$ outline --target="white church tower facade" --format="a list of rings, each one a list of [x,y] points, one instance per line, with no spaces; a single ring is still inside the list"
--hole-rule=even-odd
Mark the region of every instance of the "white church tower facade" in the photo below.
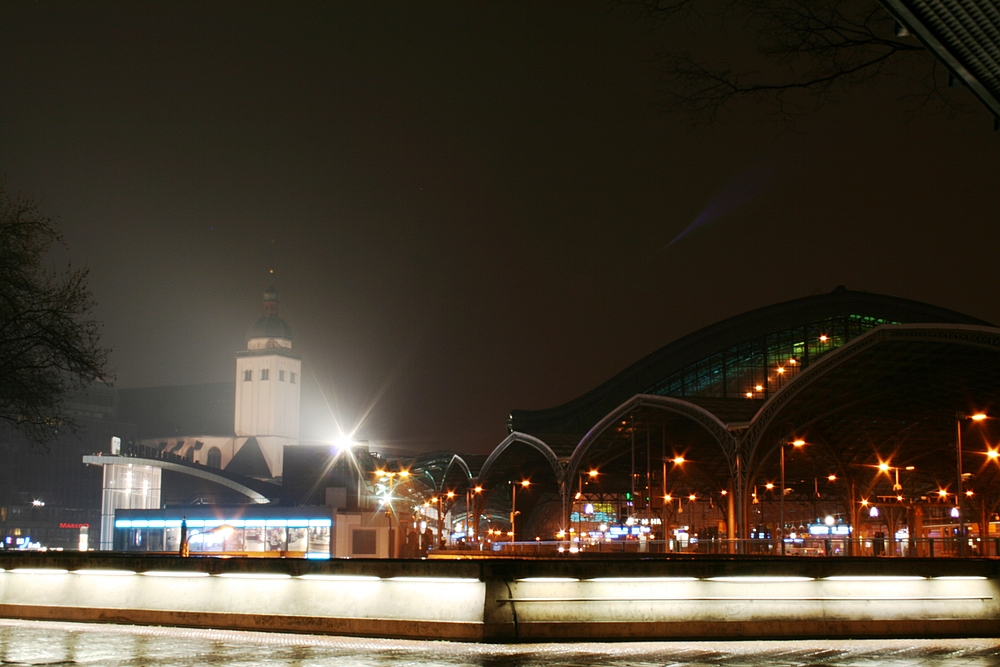
[[[278,316],[278,297],[274,284],[272,270],[270,285],[264,293],[263,314],[250,328],[247,335],[247,350],[237,353],[234,426],[236,438],[251,437],[256,439],[273,475],[281,475],[282,447],[298,441],[299,429],[300,388],[302,382],[300,357],[292,348],[292,332],[290,326]]]

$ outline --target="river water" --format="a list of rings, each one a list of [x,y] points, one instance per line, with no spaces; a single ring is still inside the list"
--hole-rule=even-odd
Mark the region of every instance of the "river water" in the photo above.
[[[575,667],[608,666],[620,667],[709,666],[800,666],[807,667],[867,666],[1000,666],[1000,639],[913,640],[888,640],[657,642],[492,645],[348,638],[211,630],[0,620],[0,665],[44,665],[188,667],[207,665],[250,667],[305,667],[330,665],[368,667],[398,666],[413,667],[445,666],[450,667]]]

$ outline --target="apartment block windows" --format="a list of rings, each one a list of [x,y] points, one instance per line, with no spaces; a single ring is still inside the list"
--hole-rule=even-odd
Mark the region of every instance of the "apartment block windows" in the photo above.
[[[279,381],[285,381],[285,371],[283,370],[279,370],[279,378],[278,376]]]
[[[261,372],[261,380],[269,380],[269,369],[262,369]]]
[[[244,371],[244,381],[251,381],[252,379],[252,370],[248,369]]]
[[[290,383],[294,384],[295,382],[296,384],[296,374],[295,372],[291,372],[290,375]]]

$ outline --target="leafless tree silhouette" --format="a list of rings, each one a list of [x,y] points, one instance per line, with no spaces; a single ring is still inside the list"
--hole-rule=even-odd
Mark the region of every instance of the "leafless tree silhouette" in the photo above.
[[[64,243],[49,217],[41,214],[35,200],[9,194],[0,180],[0,421],[20,431],[33,443],[42,444],[56,433],[75,428],[77,423],[65,414],[62,405],[67,392],[83,389],[93,382],[109,382],[107,366],[108,351],[99,345],[99,325],[92,317],[93,300],[87,285],[87,270],[68,267],[62,271],[46,268],[44,260],[54,245]]]

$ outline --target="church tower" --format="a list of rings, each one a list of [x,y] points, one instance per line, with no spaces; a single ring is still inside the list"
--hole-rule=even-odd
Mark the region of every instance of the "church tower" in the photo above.
[[[273,268],[270,272],[270,283],[263,296],[263,315],[250,328],[247,334],[247,350],[237,353],[235,404],[235,433],[237,437],[251,436],[259,440],[297,439],[299,434],[299,417],[301,374],[301,358],[292,348],[292,332],[290,326],[278,316],[278,296],[274,284]],[[280,461],[276,469],[272,464],[272,471],[280,475]]]

